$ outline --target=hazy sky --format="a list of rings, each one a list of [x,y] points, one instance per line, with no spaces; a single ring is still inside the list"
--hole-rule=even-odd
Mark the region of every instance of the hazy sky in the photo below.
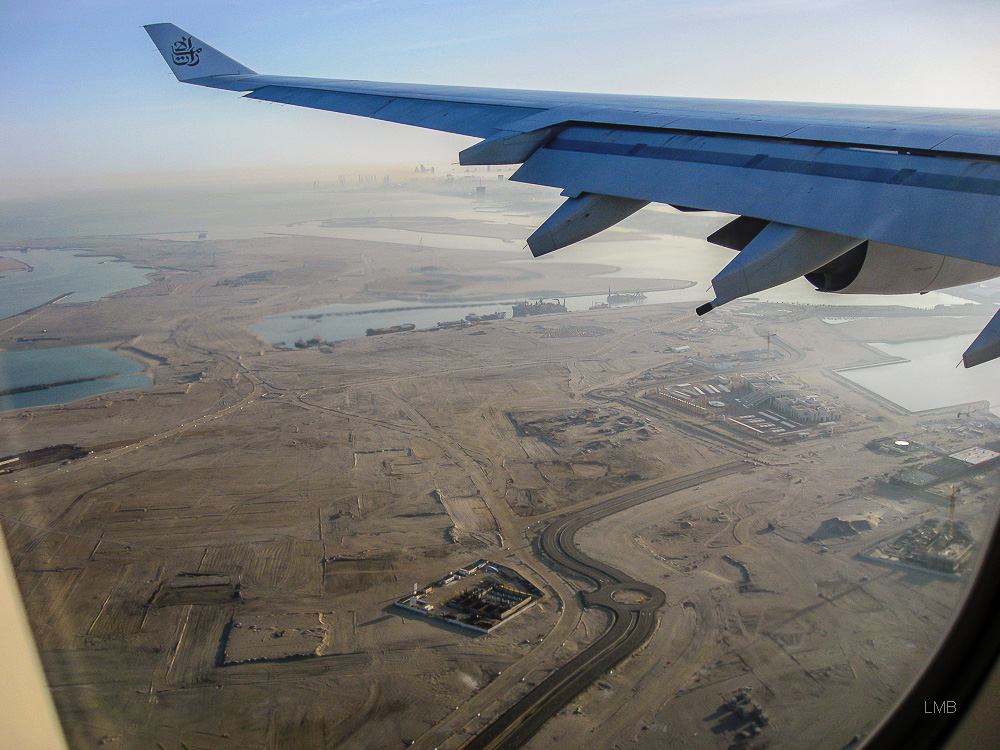
[[[0,0],[0,178],[211,168],[290,166],[346,163],[450,160],[473,140],[334,114],[242,99],[236,94],[177,84],[141,27],[145,23],[171,21],[259,72],[322,77],[624,93],[1000,109],[1000,4],[992,0],[639,0],[628,2],[573,0],[478,2],[474,0],[348,0],[302,3],[261,0],[63,0],[59,2]]]

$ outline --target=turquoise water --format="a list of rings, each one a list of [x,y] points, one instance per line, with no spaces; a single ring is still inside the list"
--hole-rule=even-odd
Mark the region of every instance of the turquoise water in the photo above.
[[[95,377],[100,379],[86,382],[63,385],[42,390],[0,396],[0,411],[66,403],[102,393],[139,388],[150,385],[152,380],[143,373],[143,364],[100,348],[77,346],[24,351],[0,352],[0,392],[18,388]]]
[[[99,379],[38,390],[0,396],[0,411],[67,403],[98,394],[144,387],[151,384],[151,379],[142,373],[144,367],[135,361],[102,349],[90,347],[59,347],[35,350],[0,352],[0,391],[88,378]],[[148,284],[145,270],[112,257],[91,255],[72,250],[31,249],[25,252],[7,252],[2,255],[30,265],[33,271],[6,272],[0,280],[0,318],[7,318],[60,298],[67,303],[96,301],[114,292]]]

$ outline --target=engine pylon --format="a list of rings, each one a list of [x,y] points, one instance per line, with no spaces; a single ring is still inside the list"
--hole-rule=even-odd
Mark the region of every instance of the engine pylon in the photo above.
[[[697,314],[702,315],[721,305],[741,297],[765,290],[810,273],[862,243],[862,239],[806,228],[771,222],[711,281],[717,298],[696,309]]]
[[[963,363],[966,369],[1000,357],[1000,312],[997,312],[986,326],[963,354]]]

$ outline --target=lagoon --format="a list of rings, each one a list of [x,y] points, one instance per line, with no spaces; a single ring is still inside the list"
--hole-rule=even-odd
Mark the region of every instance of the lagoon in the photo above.
[[[0,352],[0,395],[0,411],[4,411],[65,403],[103,393],[145,387],[152,383],[151,377],[143,373],[143,365],[129,358],[95,347],[75,346],[23,351]]]

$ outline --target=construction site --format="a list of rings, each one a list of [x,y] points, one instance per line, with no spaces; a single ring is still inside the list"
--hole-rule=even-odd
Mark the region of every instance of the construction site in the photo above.
[[[955,575],[963,571],[972,551],[973,539],[963,523],[943,523],[938,519],[928,519],[919,525],[913,527],[890,539],[885,540],[865,551],[862,559],[923,571]]]
[[[482,559],[474,563],[456,570],[418,591],[416,583],[412,595],[396,600],[396,606],[431,618],[446,624],[451,624],[487,634],[544,597],[543,592],[510,568]]]
[[[518,254],[524,238],[560,201],[556,194],[492,179],[489,194],[476,198],[477,173],[415,173],[406,176],[349,187],[319,176],[269,191],[237,184],[255,213],[196,227],[177,219],[123,235],[111,214],[104,228],[0,246],[14,260],[27,245],[60,254],[100,254],[143,268],[149,282],[85,302],[46,303],[1,322],[0,348],[14,350],[55,332],[61,345],[99,347],[140,361],[149,385],[5,413],[2,526],[52,694],[72,748],[473,748],[486,741],[532,748],[840,748],[871,731],[929,658],[962,601],[998,503],[995,458],[1000,422],[979,400],[916,413],[835,374],[842,366],[877,366],[889,359],[867,343],[981,330],[986,307],[866,308],[864,316],[807,304],[744,299],[697,318],[704,280],[656,274],[634,260],[668,248],[680,259],[668,268],[721,268],[719,249],[682,237],[674,209],[648,207],[565,261],[538,262]],[[438,321],[464,318],[471,300],[570,300],[579,295],[605,295],[612,272],[616,287],[648,298],[640,305],[498,317],[485,324],[365,336],[366,331],[409,321],[382,316],[403,301]],[[355,334],[310,343],[317,314],[352,324]],[[704,237],[726,217],[687,215]],[[927,486],[893,479],[912,469],[941,479]],[[962,485],[951,505],[946,484]]]
[[[962,450],[949,453],[938,451],[929,451],[925,453],[932,459],[924,463],[911,465],[893,476],[893,481],[916,488],[929,488],[945,482],[988,472],[1000,465],[1000,442],[995,442],[986,447],[976,445]]]
[[[802,391],[806,387],[792,377],[765,372],[761,373],[741,373],[731,377],[719,375],[696,385],[688,382],[659,387],[651,397],[663,403],[693,412],[713,421],[720,421],[729,427],[767,441],[785,441],[807,438],[817,430],[828,430],[835,423],[841,421],[843,414],[838,407],[823,402],[818,395]]]

